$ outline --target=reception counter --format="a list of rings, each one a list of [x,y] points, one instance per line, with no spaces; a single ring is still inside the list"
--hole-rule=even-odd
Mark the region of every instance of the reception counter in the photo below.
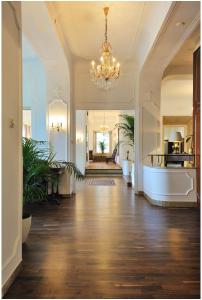
[[[146,166],[146,164],[143,168],[143,188],[145,197],[149,200],[152,204],[160,206],[177,207],[185,207],[196,206],[197,201],[196,186],[196,169],[183,167],[179,168]]]

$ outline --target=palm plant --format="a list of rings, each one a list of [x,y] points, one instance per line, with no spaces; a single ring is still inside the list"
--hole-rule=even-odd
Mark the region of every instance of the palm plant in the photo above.
[[[105,142],[104,141],[100,141],[99,144],[100,148],[102,153],[104,153],[104,152],[106,148]]]
[[[129,115],[125,114],[121,114],[120,116],[123,120],[123,122],[118,123],[114,126],[117,128],[121,130],[124,136],[127,140],[129,145],[133,147],[134,145],[134,116]]]
[[[77,179],[83,179],[84,177],[82,173],[77,168],[74,163],[70,162],[59,162],[54,160],[55,154],[46,146],[46,142],[40,142],[27,138],[23,138],[22,144],[23,148],[23,206],[25,207],[26,204],[35,202],[39,202],[45,199],[47,192],[47,188],[48,182],[55,182],[55,176],[51,169],[51,168],[65,166],[70,174],[71,174]]]

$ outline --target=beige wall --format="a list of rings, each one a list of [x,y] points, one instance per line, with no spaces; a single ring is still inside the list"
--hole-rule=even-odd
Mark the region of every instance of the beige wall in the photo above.
[[[161,87],[161,116],[190,116],[192,115],[193,97],[193,83],[192,74],[188,75],[182,74],[181,75],[177,75],[169,76],[163,79]]]
[[[21,230],[22,218],[22,155],[21,142],[22,128],[21,121],[22,117],[21,88],[21,32],[20,28],[21,24],[21,2],[3,2],[2,7],[2,17],[3,21],[2,26],[2,73],[3,77],[2,88],[3,92],[2,99],[2,158],[2,237],[2,284],[4,285],[8,279],[22,260],[22,234]],[[11,129],[10,122],[12,119],[15,126]]]
[[[76,61],[74,68],[74,98],[76,109],[84,109],[88,110],[93,109],[98,110],[102,109],[109,110],[130,109],[134,109],[135,99],[134,95],[135,93],[134,89],[135,65],[130,63],[128,64],[126,63],[122,65],[120,77],[116,83],[115,82],[115,87],[110,89],[106,91],[97,87],[90,79],[89,70],[90,65],[90,61],[85,62],[81,61]]]

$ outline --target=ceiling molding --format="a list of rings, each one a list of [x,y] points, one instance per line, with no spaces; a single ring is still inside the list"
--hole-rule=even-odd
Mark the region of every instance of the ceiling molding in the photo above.
[[[176,69],[174,67],[174,71],[169,72],[165,73],[162,79],[162,83],[168,80],[180,80],[184,79],[185,80],[189,80],[193,79],[193,74],[188,72],[187,73],[185,72],[186,68],[181,69],[182,71],[180,74],[180,70],[178,66]],[[178,72],[176,71],[179,70]]]

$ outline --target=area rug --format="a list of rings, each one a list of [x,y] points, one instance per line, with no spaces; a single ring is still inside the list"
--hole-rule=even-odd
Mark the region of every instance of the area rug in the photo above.
[[[100,186],[114,186],[115,184],[114,180],[112,179],[103,179],[93,178],[95,179],[90,179],[88,182],[89,185]]]

